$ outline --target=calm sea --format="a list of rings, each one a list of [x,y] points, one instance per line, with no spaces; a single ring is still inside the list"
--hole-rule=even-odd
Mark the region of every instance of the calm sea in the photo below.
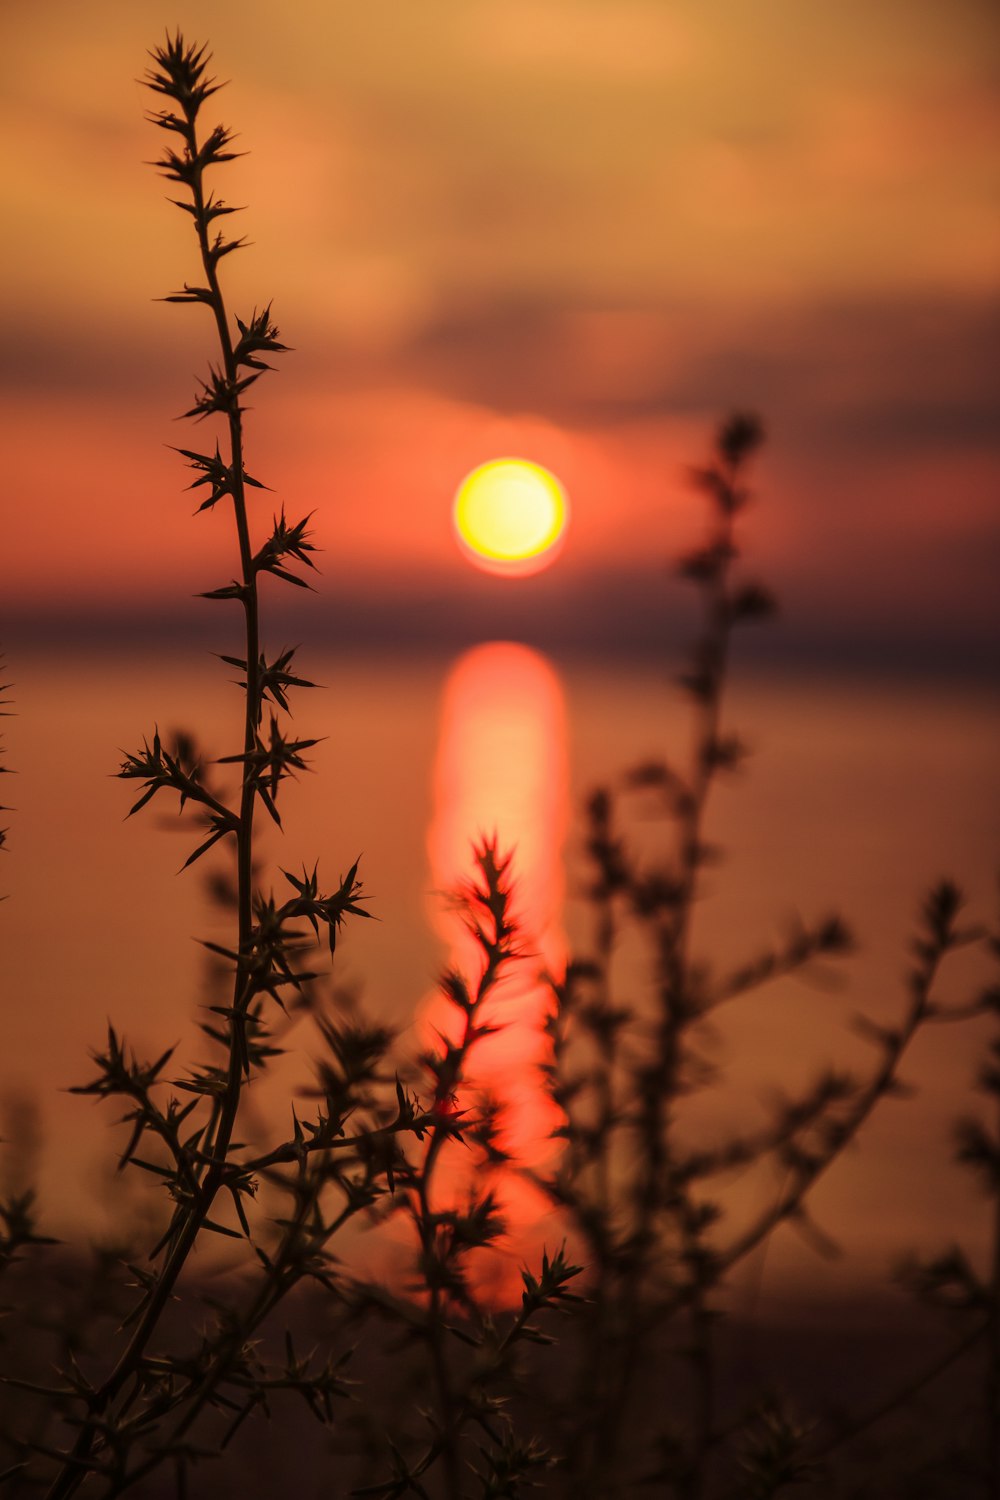
[[[688,713],[663,670],[623,663],[557,663],[526,647],[492,643],[452,658],[314,655],[301,665],[325,687],[296,697],[296,729],[323,741],[310,753],[314,771],[284,795],[285,833],[263,828],[267,857],[293,872],[317,859],[330,884],[357,859],[376,921],[348,927],[336,974],[415,1051],[433,1010],[434,978],[455,940],[441,893],[468,869],[470,840],[484,832],[516,847],[520,892],[538,968],[587,943],[578,807],[586,790],[655,755],[685,755]],[[0,910],[4,1022],[0,1080],[8,1122],[36,1162],[48,1223],[57,1233],[82,1223],[101,1231],[124,1202],[106,1194],[113,1114],[64,1091],[91,1076],[88,1048],[101,1042],[109,1017],[143,1052],[179,1043],[179,1058],[198,1057],[196,1021],[207,994],[205,956],[197,938],[226,939],[225,918],[206,901],[201,869],[176,873],[195,842],[164,798],[126,822],[137,789],[113,777],[121,757],[155,729],[192,728],[215,755],[238,750],[240,695],[220,662],[187,650],[174,659],[127,648],[68,660],[35,653],[16,662],[16,718],[8,721],[7,760],[17,771]],[[888,1022],[902,1011],[905,950],[918,901],[930,880],[949,873],[967,889],[975,917],[993,917],[1000,811],[996,771],[1000,711],[983,687],[790,675],[737,681],[728,717],[755,749],[748,767],[717,793],[708,830],[728,856],[709,873],[697,931],[706,958],[726,968],[766,946],[796,920],[839,909],[858,932],[858,956],[810,983],[787,983],[729,1010],[703,1042],[719,1080],[690,1106],[688,1129],[705,1140],[753,1122],[778,1094],[805,1083],[829,1060],[863,1069],[872,1057],[849,1023],[859,1009]],[[832,1276],[881,1275],[899,1249],[932,1250],[963,1233],[975,1244],[985,1207],[950,1162],[952,1117],[966,1110],[983,1031],[952,1026],[918,1041],[906,1071],[917,1097],[887,1104],[856,1150],[827,1177],[815,1201],[819,1220],[849,1251]],[[523,1131],[530,1133],[538,997],[523,1002],[496,1068],[521,1078]],[[308,1078],[308,1058],[292,1055],[283,1078],[253,1101],[256,1112],[288,1120],[287,1091]],[[769,1251],[769,1267],[808,1277],[814,1254],[785,1230]],[[640,798],[629,803],[628,822],[638,840],[656,840],[654,809]],[[959,963],[945,996],[961,1002],[985,970]],[[619,979],[641,1001],[644,972],[634,953],[623,953]],[[737,1205],[775,1187],[757,1180],[728,1185]]]

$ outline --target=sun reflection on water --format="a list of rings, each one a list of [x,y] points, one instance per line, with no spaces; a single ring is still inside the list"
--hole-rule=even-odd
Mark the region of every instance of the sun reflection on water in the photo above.
[[[553,1154],[551,1133],[559,1118],[542,1088],[538,1067],[547,1053],[543,1021],[552,1003],[543,972],[558,972],[565,963],[566,941],[561,925],[564,888],[562,853],[569,816],[567,733],[562,685],[554,668],[542,655],[520,644],[493,642],[468,650],[452,667],[445,687],[433,779],[434,797],[428,847],[433,886],[438,893],[451,891],[474,875],[473,841],[496,836],[500,851],[514,851],[514,907],[525,957],[513,963],[499,992],[492,1017],[501,1028],[478,1043],[470,1056],[467,1108],[479,1091],[488,1091],[500,1104],[500,1144],[524,1167],[536,1166]],[[547,1218],[548,1202],[515,1170],[507,1170],[492,1185],[501,1202],[518,1262],[508,1255],[492,1268],[489,1290],[501,1297],[518,1278],[517,1263],[536,1246],[559,1233]],[[431,920],[447,948],[446,962],[474,975],[478,970],[477,950],[459,917],[437,895]],[[438,994],[424,1007],[421,1029],[428,1046],[439,1031],[451,1036],[457,1023],[454,1009]],[[460,1198],[469,1187],[468,1151],[456,1146],[445,1163],[443,1191]]]

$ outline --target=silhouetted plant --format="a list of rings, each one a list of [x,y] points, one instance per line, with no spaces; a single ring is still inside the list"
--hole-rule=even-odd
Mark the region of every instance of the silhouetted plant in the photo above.
[[[469,1056],[502,1019],[502,980],[525,946],[511,913],[510,855],[482,841],[458,906],[477,950],[469,973],[450,967],[440,985],[458,1027],[424,1052],[416,1075],[397,1072],[395,1036],[347,1004],[321,1004],[312,959],[321,936],[333,955],[345,921],[366,915],[355,862],[331,889],[306,865],[275,893],[265,888],[254,824],[258,804],[278,827],[283,783],[306,764],[315,740],[290,734],[289,696],[309,687],[290,648],[270,649],[261,626],[261,579],[303,588],[313,562],[308,520],[276,515],[262,539],[254,539],[247,492],[265,487],[245,469],[242,396],[284,349],[268,305],[232,325],[219,284],[219,263],[245,244],[220,227],[234,210],[205,186],[206,173],[234,157],[227,127],[200,128],[201,109],[217,90],[205,52],[177,36],[155,50],[147,81],[165,105],[149,117],[170,139],[159,164],[196,232],[201,277],[164,300],[208,308],[220,351],[185,417],[222,420],[225,447],[183,448],[203,510],[232,505],[238,576],[203,597],[240,606],[243,654],[221,656],[241,677],[245,711],[238,749],[210,759],[191,734],[149,736],[121,762],[121,778],[142,783],[132,814],[167,791],[199,828],[186,869],[218,846],[233,857],[212,883],[236,930],[229,942],[204,945],[228,987],[204,1025],[210,1059],[173,1075],[171,1049],[144,1061],[112,1025],[83,1094],[117,1101],[128,1131],[118,1163],[150,1178],[164,1202],[152,1251],[130,1241],[51,1275],[22,1315],[21,1340],[44,1333],[58,1376],[46,1375],[37,1351],[4,1382],[24,1403],[3,1435],[13,1463],[0,1480],[50,1497],[162,1494],[168,1470],[181,1497],[195,1462],[222,1453],[248,1420],[289,1396],[325,1425],[351,1407],[357,1420],[335,1422],[359,1496],[498,1500],[539,1486],[585,1500],[613,1500],[635,1487],[681,1500],[765,1499],[818,1479],[833,1453],[907,1402],[972,1347],[985,1347],[986,1443],[979,1482],[1000,1486],[1000,1324],[1000,1137],[979,1118],[960,1127],[959,1159],[979,1172],[994,1203],[993,1260],[984,1277],[960,1249],[909,1271],[921,1295],[963,1317],[960,1341],[869,1410],[834,1422],[771,1392],[726,1389],[717,1333],[733,1271],[786,1221],[825,1246],[809,1197],[882,1101],[900,1091],[900,1062],[922,1027],[998,1012],[995,989],[957,1006],[937,998],[939,971],[953,950],[983,941],[980,929],[960,925],[958,889],[944,881],[926,898],[904,1008],[895,1026],[856,1021],[877,1055],[866,1075],[823,1068],[811,1087],[778,1105],[766,1125],[701,1148],[682,1130],[686,1099],[707,1081],[700,1029],[722,1006],[851,951],[843,919],[825,915],[724,973],[697,952],[695,924],[705,868],[718,856],[704,832],[715,783],[742,763],[747,749],[723,719],[733,632],[773,610],[769,591],[738,573],[737,523],[750,497],[746,477],[763,432],[753,416],[730,417],[693,481],[708,501],[708,536],[679,566],[700,596],[704,624],[680,683],[691,705],[693,737],[687,765],[652,759],[590,796],[586,814],[591,951],[554,976],[545,1083],[563,1118],[554,1166],[529,1173],[550,1197],[560,1249],[523,1273],[520,1308],[493,1307],[477,1287],[478,1266],[504,1233],[495,1175],[520,1168],[503,1149],[501,1107],[471,1086]],[[315,1026],[315,1087],[277,1143],[242,1139],[246,1087],[281,1053],[283,1017],[305,1011]],[[414,1253],[411,1283],[385,1285],[336,1258],[345,1228],[396,1216],[408,1224]],[[767,1161],[780,1168],[774,1198],[738,1230],[726,1227],[726,1174]],[[44,1244],[24,1185],[0,1200],[0,1276]],[[355,1384],[350,1342],[360,1326],[372,1346],[376,1316],[390,1329],[390,1386],[420,1394],[400,1413],[377,1380]],[[238,1274],[219,1279],[196,1332],[190,1254],[207,1234],[239,1247]],[[636,792],[658,799],[669,839],[665,858],[643,856],[630,836],[627,808]],[[649,995],[620,996],[615,958],[626,934],[641,942]],[[290,1297],[311,1283],[329,1322],[306,1352]],[[542,1374],[526,1358],[553,1339],[539,1317],[561,1313],[570,1353]],[[671,1422],[642,1397],[678,1361],[684,1377],[670,1383]],[[979,1082],[994,1107],[1000,1095],[1000,1042]],[[277,1356],[266,1336],[280,1307],[292,1321]],[[470,1168],[458,1190],[444,1163],[461,1150]],[[53,1295],[61,1273],[76,1295]]]
[[[454,1041],[445,1034],[421,1059],[432,1092],[420,1159],[397,1164],[397,1209],[411,1220],[419,1249],[415,1290],[422,1293],[420,1306],[387,1295],[386,1288],[358,1288],[403,1328],[407,1343],[427,1351],[434,1394],[431,1438],[412,1459],[395,1446],[392,1476],[355,1493],[384,1498],[424,1492],[421,1483],[440,1462],[446,1500],[461,1500],[466,1470],[478,1477],[483,1497],[513,1495],[551,1464],[550,1456],[533,1436],[521,1442],[504,1410],[504,1394],[513,1382],[512,1360],[520,1345],[549,1341],[533,1320],[544,1311],[562,1310],[579,1301],[567,1287],[580,1271],[559,1252],[551,1259],[545,1253],[538,1277],[525,1269],[520,1312],[503,1320],[482,1305],[470,1277],[470,1262],[502,1236],[506,1226],[489,1182],[490,1167],[504,1158],[495,1141],[489,1101],[466,1104],[464,1084],[469,1057],[480,1041],[502,1025],[502,999],[495,994],[512,962],[520,958],[518,929],[510,908],[510,857],[500,857],[495,843],[485,842],[475,850],[476,877],[458,892],[460,913],[478,949],[479,973],[474,985],[457,967],[446,970],[441,987],[458,1023]],[[443,1153],[457,1143],[476,1154],[470,1185],[463,1201],[456,1201],[456,1188],[437,1184]]]
[[[591,1270],[586,1289],[592,1301],[581,1335],[584,1354],[570,1425],[574,1494],[613,1497],[640,1474],[634,1450],[654,1435],[636,1431],[632,1407],[644,1372],[664,1356],[664,1328],[684,1328],[674,1353],[689,1369],[676,1391],[683,1413],[659,1439],[660,1460],[644,1477],[665,1494],[696,1500],[707,1493],[740,1453],[746,1495],[761,1496],[807,1474],[805,1431],[769,1409],[747,1426],[720,1412],[716,1331],[727,1277],[786,1220],[823,1248],[828,1238],[812,1221],[807,1200],[816,1182],[850,1145],[879,1102],[897,1092],[900,1060],[918,1029],[929,1022],[967,1017],[969,1010],[945,1011],[931,996],[938,969],[948,952],[981,936],[955,928],[956,897],[945,882],[927,900],[907,1010],[895,1028],[855,1019],[879,1055],[867,1077],[823,1068],[810,1090],[781,1104],[769,1125],[706,1150],[693,1148],[682,1131],[685,1100],[705,1086],[711,1074],[699,1051],[699,1028],[724,1005],[852,949],[849,928],[836,914],[794,929],[782,946],[766,949],[726,974],[694,950],[693,931],[704,868],[719,857],[702,832],[709,798],[717,779],[743,763],[747,747],[723,724],[724,694],[734,629],[771,614],[774,602],[764,586],[738,577],[735,523],[750,498],[745,472],[763,436],[756,418],[737,414],[720,429],[711,462],[691,475],[709,504],[709,536],[678,565],[701,595],[703,627],[680,682],[692,705],[693,741],[689,765],[651,759],[592,795],[587,806],[588,893],[594,918],[591,956],[573,960],[553,983],[552,1062],[546,1069],[551,1096],[564,1114],[565,1151],[552,1175],[538,1179],[575,1225],[578,1253]],[[725,1193],[712,1180],[770,1159],[778,1165],[781,1186],[769,1204],[737,1232],[724,1228]],[[669,853],[657,863],[634,849],[622,823],[623,801],[637,790],[655,793],[674,834]],[[617,999],[613,972],[616,949],[629,929],[638,930],[648,956],[652,996],[650,1005]]]
[[[233,849],[233,877],[216,877],[216,891],[236,919],[232,943],[204,945],[229,976],[230,995],[202,1028],[221,1056],[171,1077],[172,1048],[143,1061],[110,1024],[93,1080],[73,1092],[122,1102],[129,1133],[117,1166],[146,1172],[166,1191],[168,1217],[148,1257],[128,1261],[133,1293],[107,1373],[92,1379],[77,1359],[82,1342],[63,1339],[57,1385],[11,1375],[8,1386],[44,1398],[74,1436],[11,1437],[21,1461],[10,1473],[33,1485],[46,1473],[29,1456],[48,1460],[50,1500],[62,1500],[81,1489],[108,1497],[145,1489],[166,1464],[183,1494],[192,1462],[224,1449],[251,1413],[268,1410],[276,1392],[294,1393],[324,1423],[349,1391],[343,1370],[349,1351],[301,1355],[289,1331],[282,1360],[268,1360],[254,1337],[293,1289],[310,1280],[343,1301],[351,1289],[331,1246],[344,1227],[398,1187],[419,1237],[421,1273],[430,1291],[424,1326],[440,1408],[440,1431],[416,1467],[424,1474],[442,1460],[448,1497],[461,1494],[466,1427],[475,1419],[488,1443],[482,1454],[483,1493],[504,1495],[543,1459],[534,1442],[521,1443],[487,1391],[514,1343],[536,1336],[532,1315],[567,1298],[564,1285],[576,1272],[560,1258],[545,1260],[539,1280],[525,1273],[524,1309],[501,1338],[483,1321],[466,1339],[483,1352],[474,1386],[462,1392],[449,1372],[447,1311],[461,1295],[463,1260],[503,1228],[491,1199],[473,1194],[464,1213],[432,1200],[432,1177],[443,1145],[477,1123],[448,1113],[470,1049],[487,1028],[481,1012],[517,947],[509,910],[508,862],[489,844],[475,852],[478,877],[463,896],[485,960],[482,974],[447,973],[444,990],[467,1018],[462,1041],[424,1058],[432,1082],[426,1107],[387,1070],[392,1035],[384,1028],[316,1005],[309,958],[322,932],[332,955],[346,919],[366,916],[355,862],[332,890],[322,888],[317,867],[283,875],[286,889],[278,896],[261,885],[253,824],[258,804],[280,828],[280,790],[317,742],[286,731],[289,694],[314,685],[296,671],[292,648],[271,652],[262,639],[259,586],[263,575],[300,588],[313,551],[306,518],[290,523],[282,511],[260,545],[253,543],[246,491],[265,487],[245,469],[242,396],[270,367],[261,356],[285,352],[268,307],[231,327],[219,281],[219,263],[245,243],[226,236],[217,223],[234,210],[205,186],[206,173],[233,158],[228,128],[199,129],[201,108],[216,91],[205,49],[186,45],[179,34],[155,50],[146,82],[167,104],[149,118],[172,139],[157,165],[185,194],[176,202],[195,228],[203,278],[164,300],[206,306],[214,320],[220,352],[186,418],[222,418],[226,452],[179,449],[196,475],[192,488],[208,490],[197,512],[231,502],[239,557],[238,577],[203,597],[239,603],[244,621],[244,655],[221,657],[241,673],[245,707],[241,749],[210,760],[188,732],[165,740],[157,729],[121,762],[120,777],[143,784],[129,814],[136,814],[162,792],[172,793],[202,827],[185,869],[222,843]],[[237,1123],[245,1088],[280,1053],[271,1017],[297,1005],[311,1009],[318,1032],[316,1110],[304,1119],[293,1109],[292,1136],[264,1149],[239,1140]],[[245,1246],[240,1278],[211,1299],[212,1316],[199,1334],[179,1326],[175,1310],[191,1251],[208,1234]],[[0,1271],[41,1238],[36,1232],[30,1195],[21,1194],[0,1207]],[[239,794],[231,800],[216,766],[239,768]],[[425,1143],[422,1158],[412,1162],[400,1142],[406,1135]],[[281,1205],[277,1215],[262,1215],[259,1198]]]
[[[111,1496],[138,1485],[168,1460],[182,1477],[195,1453],[194,1425],[208,1406],[231,1413],[231,1431],[278,1387],[296,1390],[323,1416],[341,1389],[338,1362],[303,1363],[289,1343],[285,1364],[267,1369],[252,1354],[249,1339],[274,1305],[302,1279],[328,1277],[330,1238],[382,1188],[383,1166],[372,1145],[376,1134],[409,1130],[415,1122],[411,1103],[401,1098],[394,1118],[373,1123],[367,1085],[379,1054],[369,1047],[364,1068],[355,1066],[357,1038],[330,1020],[322,1031],[329,1053],[321,1105],[314,1119],[295,1123],[291,1140],[258,1154],[238,1142],[236,1127],[243,1090],[277,1050],[271,1043],[266,1007],[302,992],[312,976],[304,961],[312,939],[325,930],[331,954],[345,919],[364,915],[356,862],[332,890],[322,888],[316,868],[285,876],[286,895],[266,894],[255,880],[254,816],[258,803],[280,827],[279,791],[316,741],[289,735],[282,725],[289,691],[312,685],[293,669],[293,650],[270,652],[261,641],[259,584],[264,575],[299,586],[312,563],[307,518],[290,524],[282,512],[260,544],[252,542],[246,490],[263,488],[245,467],[242,397],[269,367],[263,356],[285,352],[267,307],[231,325],[219,281],[220,262],[244,244],[218,226],[234,210],[205,186],[208,172],[232,159],[231,134],[223,125],[201,133],[199,114],[218,86],[208,75],[205,49],[186,46],[179,35],[155,50],[146,83],[166,104],[149,118],[171,138],[158,167],[183,193],[176,205],[192,220],[203,277],[165,300],[206,306],[214,320],[220,352],[186,417],[223,419],[227,451],[180,450],[196,474],[194,489],[209,488],[199,512],[225,501],[232,505],[239,560],[237,579],[205,596],[239,603],[245,626],[244,655],[223,658],[244,674],[245,714],[241,749],[217,760],[240,768],[239,798],[229,802],[190,740],[168,749],[157,730],[123,761],[120,776],[144,784],[132,814],[161,792],[175,792],[203,827],[187,866],[224,841],[234,849],[236,932],[231,946],[210,945],[231,970],[231,999],[206,1029],[224,1056],[170,1078],[171,1048],[151,1062],[140,1060],[111,1026],[95,1079],[77,1092],[124,1101],[130,1134],[119,1164],[145,1170],[164,1185],[170,1206],[168,1221],[146,1264],[132,1266],[138,1297],[124,1322],[125,1339],[109,1371],[94,1382],[73,1366],[50,1393],[76,1432],[69,1449],[49,1452],[58,1461],[49,1496],[68,1497],[87,1479]],[[215,1322],[188,1353],[156,1346],[191,1251],[204,1234],[247,1240],[258,1265],[257,1285],[239,1301],[218,1303]],[[262,1178],[290,1201],[274,1233],[249,1225]],[[15,1217],[9,1237],[13,1244],[30,1232]]]
[[[960,1333],[956,1341],[926,1369],[909,1380],[903,1390],[907,1400],[953,1367],[956,1361],[978,1350],[983,1362],[981,1410],[966,1414],[986,1437],[980,1454],[965,1454],[966,1479],[988,1497],[1000,1493],[1000,1033],[995,1027],[973,1088],[986,1100],[986,1119],[982,1113],[964,1116],[955,1125],[955,1160],[976,1176],[989,1208],[989,1249],[984,1271],[976,1271],[973,1258],[957,1244],[929,1259],[911,1257],[902,1263],[900,1277],[921,1301],[944,1312],[957,1323]],[[936,953],[982,939],[994,958],[1000,961],[1000,927],[989,932],[975,926],[958,926],[964,900],[956,885],[944,883],[929,896],[925,910],[925,933],[915,946],[917,960],[911,979],[914,1006],[923,1005],[932,1021],[987,1016],[1000,1019],[1000,984],[987,985],[964,1004],[932,1005],[921,981],[921,972]],[[870,1419],[880,1419],[899,1402],[894,1392],[876,1408]]]

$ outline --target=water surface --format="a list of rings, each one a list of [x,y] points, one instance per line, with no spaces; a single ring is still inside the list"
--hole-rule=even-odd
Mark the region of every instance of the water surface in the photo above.
[[[267,856],[291,870],[318,860],[330,883],[358,857],[377,922],[353,924],[338,952],[338,980],[356,986],[366,1006],[401,1028],[414,1054],[441,1018],[433,987],[441,965],[466,955],[440,894],[468,869],[471,840],[492,832],[517,847],[519,890],[536,958],[509,990],[510,1029],[480,1054],[481,1079],[516,1099],[515,1136],[526,1155],[547,1121],[533,1082],[545,996],[537,972],[588,938],[577,808],[585,790],[653,754],[685,755],[687,712],[662,670],[623,663],[557,663],[526,647],[490,643],[460,657],[318,656],[303,667],[326,688],[297,697],[295,723],[303,735],[324,737],[313,753],[314,771],[284,796],[284,837],[261,823]],[[1000,714],[977,687],[787,676],[737,681],[728,715],[757,749],[748,769],[717,794],[708,830],[729,856],[707,879],[697,939],[722,968],[778,937],[787,922],[838,907],[856,928],[862,946],[842,985],[788,984],[728,1010],[704,1043],[724,1080],[691,1104],[688,1128],[705,1140],[752,1121],[777,1091],[807,1083],[824,1061],[866,1066],[870,1053],[847,1023],[858,1008],[889,1021],[902,1012],[904,949],[926,883],[947,872],[964,883],[977,917],[990,917],[999,815],[994,765]],[[19,770],[0,918],[5,1029],[0,1086],[9,1099],[34,1101],[41,1127],[39,1170],[48,1223],[59,1233],[82,1223],[105,1231],[123,1202],[106,1196],[112,1115],[61,1090],[90,1076],[87,1049],[102,1039],[108,1017],[149,1054],[177,1041],[179,1059],[198,1057],[197,1007],[207,997],[205,956],[195,939],[227,939],[226,918],[206,901],[199,871],[176,872],[194,843],[165,799],[128,822],[123,816],[138,790],[113,778],[120,758],[154,728],[193,727],[217,754],[238,749],[240,695],[217,660],[190,652],[150,660],[124,647],[96,657],[31,654],[16,662],[18,718],[9,722],[8,761]],[[899,1248],[933,1249],[958,1235],[981,1241],[982,1203],[950,1165],[949,1120],[966,1108],[981,1032],[956,1028],[919,1039],[905,1074],[921,1090],[915,1102],[892,1102],[816,1194],[817,1213],[852,1254],[825,1276],[881,1275]],[[287,1092],[308,1078],[308,1059],[296,1055],[253,1107],[287,1120]],[[768,1252],[768,1273],[812,1276],[814,1255],[784,1231]],[[755,1178],[729,1185],[738,1214],[776,1186]],[[651,806],[640,798],[630,805],[637,838],[656,838]],[[644,972],[627,950],[619,963],[622,984],[641,991]],[[962,1000],[977,974],[960,964],[948,997]]]

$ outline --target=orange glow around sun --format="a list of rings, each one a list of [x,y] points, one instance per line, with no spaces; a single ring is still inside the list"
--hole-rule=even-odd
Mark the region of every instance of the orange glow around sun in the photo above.
[[[558,557],[567,522],[568,508],[565,493],[556,478],[541,466],[523,459],[505,458],[484,463],[464,478],[456,494],[453,517],[458,544],[470,562],[485,571],[503,576],[524,577],[546,568]]]

